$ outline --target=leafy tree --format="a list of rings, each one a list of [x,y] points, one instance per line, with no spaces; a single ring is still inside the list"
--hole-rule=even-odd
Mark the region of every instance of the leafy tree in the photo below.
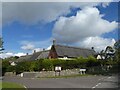
[[[30,62],[26,61],[25,62],[21,62],[17,63],[16,68],[16,73],[20,73],[26,71],[31,71],[29,70],[30,64]]]
[[[88,59],[86,63],[87,67],[99,66],[100,64],[100,63],[97,59],[92,56],[90,56],[86,59]]]
[[[114,44],[115,52],[115,58],[120,64],[120,40],[119,40]]]
[[[2,60],[2,75],[4,75],[4,73],[8,71],[8,66],[9,68],[10,64],[8,60],[4,60],[3,62]]]
[[[0,51],[4,50],[3,47],[3,40],[0,36]]]
[[[114,54],[115,51],[114,51],[113,47],[109,46],[107,46],[106,49],[101,51],[100,54],[100,55],[103,61],[104,59],[107,60],[111,60],[109,59],[113,60]]]

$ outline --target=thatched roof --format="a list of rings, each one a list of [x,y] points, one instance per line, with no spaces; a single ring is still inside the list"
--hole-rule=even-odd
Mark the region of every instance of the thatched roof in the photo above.
[[[31,55],[24,55],[26,56],[22,56],[17,59],[16,62],[29,61],[30,61]]]
[[[36,58],[38,59],[40,59],[43,58],[41,59],[48,58],[49,52],[49,50],[44,50],[46,51],[42,51],[41,54]]]
[[[36,52],[30,55],[22,56],[16,60],[18,61],[16,62],[27,61],[31,61],[35,60],[40,59],[48,58],[49,52],[48,50],[43,50],[45,51]]]
[[[92,56],[96,54],[96,53],[93,49],[89,49],[74,47],[66,46],[58,45],[54,45],[56,52],[59,57],[65,57],[63,56],[72,57],[81,57],[79,56],[87,57],[92,55]]]

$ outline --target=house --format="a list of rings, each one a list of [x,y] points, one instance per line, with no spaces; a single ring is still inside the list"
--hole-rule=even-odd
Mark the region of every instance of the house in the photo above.
[[[18,61],[16,62],[29,61],[37,60],[41,59],[45,59],[49,58],[49,59],[53,58],[56,59],[54,58],[60,59],[64,59],[64,60],[68,59],[75,58],[82,56],[82,57],[86,58],[90,56],[95,56],[96,55],[96,51],[95,53],[94,49],[90,49],[82,48],[74,47],[61,45],[57,45],[53,44],[50,50],[46,50],[44,49],[43,51],[37,52],[34,51],[34,53],[30,55],[26,54],[28,55],[22,56],[16,60]]]
[[[30,55],[27,54],[27,55],[19,57],[16,61],[17,62],[27,61],[31,61],[35,60],[48,58],[49,52],[49,50],[42,50],[44,51],[35,52],[34,50],[34,53]]]
[[[52,45],[51,49],[49,53],[49,58],[55,58],[62,59],[75,58],[82,56],[82,57],[86,58],[90,56],[93,56],[97,53],[93,50],[95,49],[89,49],[74,47],[69,46],[57,45]]]
[[[45,59],[49,57],[49,54],[50,50],[44,50],[42,51],[41,51],[40,55],[35,59]]]
[[[29,61],[30,61],[30,59],[32,55],[28,55],[27,53],[27,55],[19,57],[16,61],[16,62]]]

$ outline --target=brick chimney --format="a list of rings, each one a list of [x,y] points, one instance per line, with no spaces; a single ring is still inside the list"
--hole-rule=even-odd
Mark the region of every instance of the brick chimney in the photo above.
[[[55,45],[56,41],[57,40],[53,39],[53,45]]]
[[[34,50],[34,53],[36,53],[36,50]]]
[[[92,50],[94,50],[94,47],[91,47]]]
[[[25,54],[28,55],[28,53]]]
[[[43,48],[43,51],[45,51],[45,48]]]

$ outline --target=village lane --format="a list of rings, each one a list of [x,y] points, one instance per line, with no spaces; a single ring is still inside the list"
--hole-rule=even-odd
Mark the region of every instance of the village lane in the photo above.
[[[13,77],[4,77],[3,81],[7,81],[12,82],[23,84],[26,88],[92,88],[90,89],[99,88],[117,88],[118,86],[117,81],[118,83],[118,79],[117,76],[81,76],[83,77],[67,78],[29,78]]]

